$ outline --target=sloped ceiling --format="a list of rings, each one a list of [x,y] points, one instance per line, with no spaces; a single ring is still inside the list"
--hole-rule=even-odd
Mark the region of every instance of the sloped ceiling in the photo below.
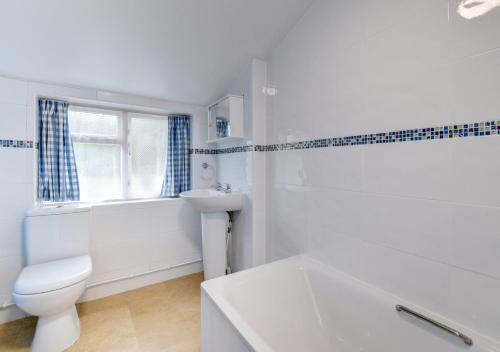
[[[232,78],[254,57],[265,58],[306,10],[312,0],[43,0],[0,0],[0,74],[11,75],[31,79],[82,86],[193,103],[206,104],[218,97]]]

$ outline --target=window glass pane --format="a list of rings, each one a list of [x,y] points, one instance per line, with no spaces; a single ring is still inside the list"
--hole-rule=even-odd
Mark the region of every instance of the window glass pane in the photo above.
[[[111,144],[81,143],[74,143],[74,148],[80,187],[80,201],[97,201],[117,199],[122,198],[121,156],[121,145]]]
[[[160,195],[165,167],[167,140],[167,125],[168,123],[166,118],[152,118],[145,115],[130,114],[131,117],[129,126],[130,132],[130,171],[131,169],[129,194],[132,198],[156,197]]]
[[[119,136],[119,120],[120,112],[107,111],[74,107],[69,109],[69,118],[70,130],[72,134],[99,136]]]

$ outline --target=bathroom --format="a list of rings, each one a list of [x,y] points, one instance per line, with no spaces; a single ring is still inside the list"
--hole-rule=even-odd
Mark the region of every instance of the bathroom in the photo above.
[[[0,351],[116,351],[291,352],[328,351],[409,352],[500,351],[500,187],[500,0],[254,0],[42,1],[0,1],[0,203]]]

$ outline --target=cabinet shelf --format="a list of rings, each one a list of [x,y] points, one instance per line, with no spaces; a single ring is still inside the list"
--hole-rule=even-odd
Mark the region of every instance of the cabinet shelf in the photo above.
[[[244,124],[243,120],[244,114],[244,96],[229,95],[208,106],[208,139],[207,143],[215,143],[223,141],[244,139]]]

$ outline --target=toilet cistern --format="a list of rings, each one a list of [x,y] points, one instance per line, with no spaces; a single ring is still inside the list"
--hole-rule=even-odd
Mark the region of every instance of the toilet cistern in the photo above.
[[[36,209],[28,212],[25,217],[25,229],[24,234],[26,265],[18,277],[12,293],[15,302],[19,308],[31,315],[38,316],[38,320],[34,337],[31,347],[31,352],[46,352],[63,351],[76,342],[80,335],[80,323],[75,304],[86,288],[87,281],[92,272],[92,263],[90,255],[90,223],[89,208],[83,207],[52,207]]]

